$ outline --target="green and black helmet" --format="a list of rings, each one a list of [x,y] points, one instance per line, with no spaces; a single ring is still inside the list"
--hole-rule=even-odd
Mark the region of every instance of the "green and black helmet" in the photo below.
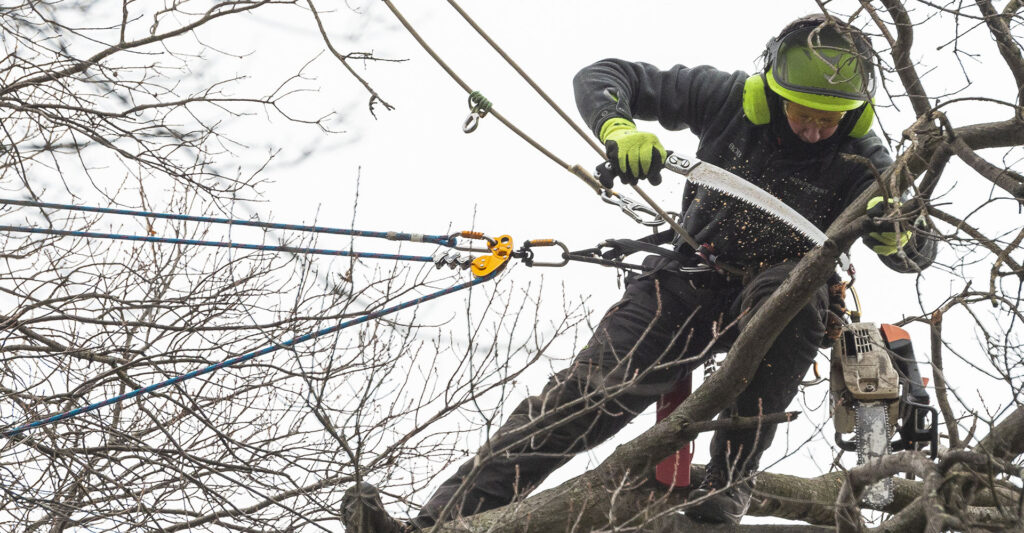
[[[794,21],[767,45],[766,80],[771,90],[786,99],[811,108],[827,111],[849,111],[860,107],[871,100],[875,90],[875,73],[871,45],[861,32],[837,21],[826,21],[822,16],[810,16]]]
[[[763,56],[765,63],[764,70],[749,77],[744,86],[743,109],[745,116],[756,125],[769,124],[773,112],[767,93],[772,93],[786,100],[819,110],[848,112],[850,123],[848,134],[856,138],[867,134],[873,121],[874,111],[871,104],[876,86],[876,73],[873,50],[867,36],[858,30],[842,22],[817,14],[803,17],[788,24],[777,36],[768,42]]]

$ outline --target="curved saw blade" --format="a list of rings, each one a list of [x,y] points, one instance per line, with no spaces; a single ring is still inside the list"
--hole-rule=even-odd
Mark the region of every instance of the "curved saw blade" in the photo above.
[[[818,245],[822,244],[828,239],[823,232],[795,210],[771,194],[728,171],[714,165],[698,160],[691,160],[674,153],[667,158],[665,167],[686,176],[688,180],[698,185],[718,191],[759,208],[782,221]]]
[[[696,159],[690,159],[673,152],[666,160],[665,168],[685,176],[690,181],[697,185],[715,190],[749,204],[771,215],[792,228],[818,246],[823,245],[827,240],[825,233],[794,209],[768,192],[724,169]],[[848,268],[850,258],[845,254],[841,254],[840,261],[844,270]]]

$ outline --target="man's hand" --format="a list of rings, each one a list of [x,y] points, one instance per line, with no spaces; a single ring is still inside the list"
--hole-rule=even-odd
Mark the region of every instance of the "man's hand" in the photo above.
[[[611,174],[599,173],[601,184],[606,188],[613,188],[615,175],[625,184],[633,185],[642,179],[647,179],[653,185],[659,185],[661,181],[660,171],[663,167],[668,153],[654,134],[638,131],[631,121],[621,118],[611,118],[603,124],[600,133],[600,140],[604,143],[611,168]]]
[[[894,231],[895,227],[892,222],[877,222],[873,219],[885,216],[887,205],[895,208],[899,208],[899,203],[889,199],[887,203],[882,196],[872,197],[868,202],[866,213],[872,219],[871,224],[872,231],[863,237],[864,243],[880,256],[889,256],[897,253],[899,249],[908,243],[912,235],[911,231],[903,231],[898,234]]]

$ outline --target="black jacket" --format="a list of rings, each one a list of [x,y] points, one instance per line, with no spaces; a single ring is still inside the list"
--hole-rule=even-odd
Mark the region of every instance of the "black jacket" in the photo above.
[[[847,135],[857,117],[850,112],[834,136],[815,144],[802,143],[790,130],[782,113],[779,99],[771,95],[773,121],[768,125],[756,126],[744,116],[742,108],[744,82],[749,76],[744,72],[726,73],[707,66],[689,68],[678,65],[664,72],[649,64],[606,59],[583,69],[574,77],[575,98],[581,115],[596,135],[609,117],[658,121],[667,130],[689,129],[699,137],[698,158],[731,171],[772,194],[794,208],[823,231],[875,179],[868,166],[838,157],[843,152],[867,157],[880,173],[893,162],[882,141],[872,133],[857,139]],[[739,266],[764,266],[802,255],[813,245],[803,237],[760,210],[716,192],[686,184],[682,206],[682,224],[698,242],[712,245],[722,261]],[[893,269],[904,271],[895,261],[884,261]]]

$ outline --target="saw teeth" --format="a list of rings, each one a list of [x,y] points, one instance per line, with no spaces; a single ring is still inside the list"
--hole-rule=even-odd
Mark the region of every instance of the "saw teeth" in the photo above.
[[[791,223],[787,220],[776,216],[772,216],[773,220],[777,220],[796,232],[813,242],[816,242],[816,237],[807,233],[801,228]],[[749,205],[749,201],[729,191],[716,187],[713,185],[706,182],[701,182],[701,185],[714,190],[731,198]]]

